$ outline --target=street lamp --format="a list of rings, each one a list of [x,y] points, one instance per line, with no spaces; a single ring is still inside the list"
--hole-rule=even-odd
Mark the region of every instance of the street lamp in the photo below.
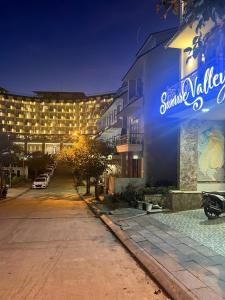
[[[9,182],[10,189],[12,186],[12,170],[13,172],[12,163],[12,154],[14,154],[14,151],[12,150],[10,150],[9,153],[10,164],[9,165],[9,176],[10,184]]]
[[[1,195],[3,188],[3,172],[2,165],[0,165],[0,195]]]

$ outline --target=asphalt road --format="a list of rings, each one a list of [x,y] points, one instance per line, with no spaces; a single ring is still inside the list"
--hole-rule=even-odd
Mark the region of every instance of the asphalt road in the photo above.
[[[0,204],[0,299],[24,299],[51,299],[101,300],[106,299],[141,300],[168,299],[162,292],[155,294],[160,288],[151,280],[102,223],[89,210],[84,202],[80,201],[74,190],[71,178],[68,174],[56,174],[47,190],[32,190],[19,198]]]

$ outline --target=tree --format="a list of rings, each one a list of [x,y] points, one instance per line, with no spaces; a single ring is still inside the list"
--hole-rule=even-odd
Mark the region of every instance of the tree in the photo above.
[[[29,172],[34,180],[35,177],[37,177],[38,173],[43,172],[46,167],[46,166],[51,160],[51,158],[49,154],[43,154],[42,152],[36,151],[38,152],[33,152],[28,158],[27,163],[29,168]]]
[[[6,167],[11,165],[15,166],[16,164],[17,166],[20,164],[21,156],[23,153],[23,151],[21,147],[17,145],[13,145],[11,148],[3,150],[0,154],[0,161],[1,165]]]
[[[108,161],[107,156],[111,153],[111,149],[107,143],[90,138],[86,136],[80,136],[71,148],[65,148],[60,152],[58,156],[58,160],[65,162],[72,170],[75,177],[77,178],[81,178],[86,180],[86,195],[90,195],[90,178],[93,177],[95,178],[95,197],[97,198],[99,197],[98,192],[98,183],[100,177],[108,167]]]
[[[11,185],[11,181],[12,177],[11,167],[19,164],[20,160],[20,157],[23,152],[22,148],[14,143],[14,141],[13,137],[5,133],[1,133],[3,134],[0,134],[0,197],[2,192],[3,187],[3,183],[6,179],[8,175],[9,184]],[[10,167],[8,171],[4,171],[4,167]]]
[[[225,44],[224,31],[225,33],[225,7],[224,0],[163,0],[159,0],[156,7],[157,11],[163,11],[163,16],[165,19],[171,10],[173,14],[178,15],[180,5],[183,5],[184,9],[183,16],[183,22],[187,24],[192,27],[196,21],[195,31],[196,35],[193,40],[192,46],[184,50],[189,53],[189,58],[192,57],[196,58],[199,57],[207,51],[205,50],[211,46],[219,46],[220,50],[224,50]],[[212,26],[210,30],[204,35],[202,30],[210,20],[212,22]]]
[[[0,166],[5,167],[9,166],[10,165],[14,165],[18,164],[19,160],[20,160],[20,156],[23,151],[21,147],[15,144],[14,145],[14,141],[12,137],[7,135],[8,134],[0,134]]]

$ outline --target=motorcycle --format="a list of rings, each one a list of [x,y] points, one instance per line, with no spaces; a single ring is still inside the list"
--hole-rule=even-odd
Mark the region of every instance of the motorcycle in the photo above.
[[[225,193],[213,192],[207,193],[209,192],[202,192],[202,206],[204,210],[205,215],[209,218],[207,219],[213,219],[217,218],[223,213],[225,213]]]
[[[6,185],[1,188],[0,189],[0,199],[5,199],[7,195],[8,190],[8,186]]]

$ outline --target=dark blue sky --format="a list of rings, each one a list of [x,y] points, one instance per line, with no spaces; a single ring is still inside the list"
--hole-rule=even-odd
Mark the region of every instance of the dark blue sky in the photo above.
[[[1,7],[0,30],[1,43],[0,52],[0,86],[19,92],[28,93],[34,90],[50,90],[81,91],[91,93],[114,90],[119,87],[122,77],[126,72],[133,60],[136,52],[145,38],[147,34],[177,25],[177,18],[170,16],[167,21],[160,20],[160,15],[156,14],[154,0],[75,0],[54,0],[0,0]]]

